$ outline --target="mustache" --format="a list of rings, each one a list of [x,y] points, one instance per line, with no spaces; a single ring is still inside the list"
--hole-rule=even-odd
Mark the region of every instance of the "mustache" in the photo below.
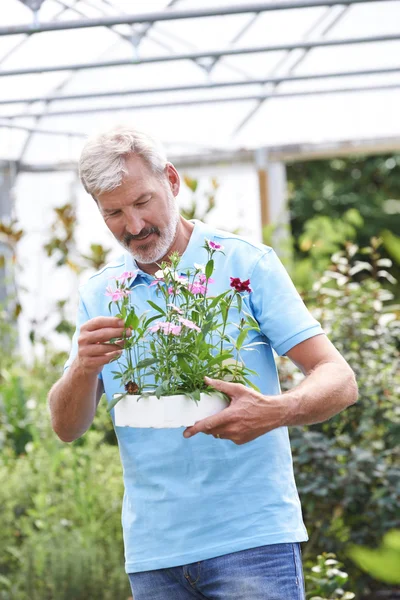
[[[139,234],[135,235],[130,234],[128,233],[125,235],[123,239],[125,244],[128,245],[131,241],[144,239],[146,237],[152,233],[156,233],[156,234],[160,235],[160,231],[158,227],[154,226],[153,227],[145,229],[142,230]]]

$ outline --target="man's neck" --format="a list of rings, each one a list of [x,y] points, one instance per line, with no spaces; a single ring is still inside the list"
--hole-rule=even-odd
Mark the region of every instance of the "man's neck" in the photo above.
[[[188,245],[192,232],[194,228],[194,224],[180,216],[180,220],[178,224],[176,235],[172,244],[166,255],[159,260],[158,263],[143,264],[136,261],[139,268],[146,273],[153,275],[160,269],[159,265],[163,262],[169,262],[168,257],[173,252],[178,252],[182,256]]]

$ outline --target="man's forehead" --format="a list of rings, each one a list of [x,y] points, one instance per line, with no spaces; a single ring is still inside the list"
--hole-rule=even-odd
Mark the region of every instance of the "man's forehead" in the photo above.
[[[101,194],[98,198],[100,207],[101,205],[105,209],[110,206],[118,205],[129,204],[139,201],[147,195],[151,194],[153,190],[151,185],[129,185],[131,186],[120,184],[115,190]]]

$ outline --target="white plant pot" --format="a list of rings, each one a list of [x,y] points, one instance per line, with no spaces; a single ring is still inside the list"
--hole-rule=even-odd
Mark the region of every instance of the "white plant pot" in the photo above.
[[[228,402],[219,395],[202,393],[200,401],[197,402],[185,395],[163,396],[159,399],[155,396],[141,397],[137,395],[126,395],[115,405],[114,410],[115,425],[121,427],[150,428],[174,428],[191,426],[197,421],[216,414],[228,406]]]

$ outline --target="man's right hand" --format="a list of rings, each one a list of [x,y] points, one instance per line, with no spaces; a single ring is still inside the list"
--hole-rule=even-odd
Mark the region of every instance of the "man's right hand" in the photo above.
[[[124,322],[116,317],[96,317],[81,325],[80,334],[78,340],[78,349],[77,362],[80,368],[87,373],[100,373],[104,365],[109,363],[113,359],[121,355],[124,342],[123,338],[124,328]],[[127,337],[132,334],[129,328],[126,332]],[[118,339],[114,344],[109,341],[113,339]]]

